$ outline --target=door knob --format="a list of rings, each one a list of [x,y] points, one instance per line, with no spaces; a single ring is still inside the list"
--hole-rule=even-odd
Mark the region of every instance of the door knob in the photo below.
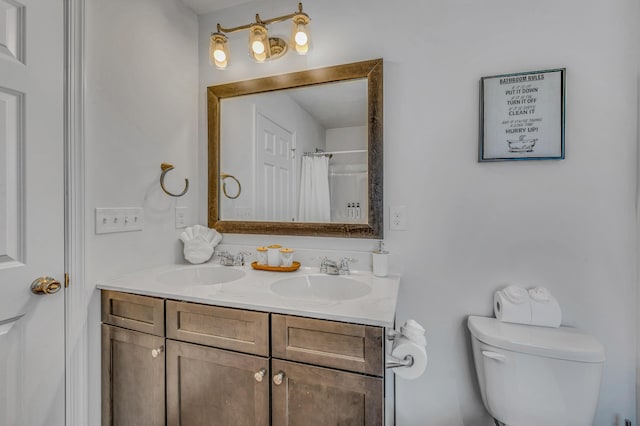
[[[59,281],[52,277],[45,276],[35,279],[31,285],[31,289],[32,293],[40,295],[44,295],[57,293],[60,289],[61,285]]]

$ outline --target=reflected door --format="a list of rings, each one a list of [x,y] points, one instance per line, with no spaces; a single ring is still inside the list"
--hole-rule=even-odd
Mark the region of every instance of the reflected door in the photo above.
[[[37,277],[49,276],[63,283],[64,271],[63,95],[64,21],[62,0],[0,0],[0,425],[63,426],[65,421],[64,291],[53,279],[43,283],[42,294],[34,294],[29,287]]]
[[[281,126],[260,113],[256,112],[256,186],[255,202],[256,217],[269,221],[295,221],[295,167],[294,158],[295,146],[293,134]]]

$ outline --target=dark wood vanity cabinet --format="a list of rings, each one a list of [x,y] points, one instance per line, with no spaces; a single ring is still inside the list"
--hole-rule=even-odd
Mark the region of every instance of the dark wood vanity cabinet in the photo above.
[[[384,425],[384,328],[175,301],[103,290],[102,295],[102,426],[143,425],[200,426],[211,425],[258,426],[331,425],[368,426]]]

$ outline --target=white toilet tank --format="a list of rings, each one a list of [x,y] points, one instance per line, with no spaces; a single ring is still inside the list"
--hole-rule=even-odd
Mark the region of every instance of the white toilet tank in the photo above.
[[[494,318],[470,316],[468,320],[478,381],[485,407],[495,419],[509,426],[592,426],[598,399],[603,363],[605,359],[603,346],[593,337],[570,327],[550,328],[504,323]]]

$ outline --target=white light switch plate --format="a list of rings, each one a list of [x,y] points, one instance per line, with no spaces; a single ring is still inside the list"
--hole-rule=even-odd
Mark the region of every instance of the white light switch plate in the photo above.
[[[96,228],[95,230],[96,234],[115,233],[121,232],[138,231],[143,229],[144,221],[143,209],[140,207],[129,207],[127,208],[95,208],[95,214]]]

